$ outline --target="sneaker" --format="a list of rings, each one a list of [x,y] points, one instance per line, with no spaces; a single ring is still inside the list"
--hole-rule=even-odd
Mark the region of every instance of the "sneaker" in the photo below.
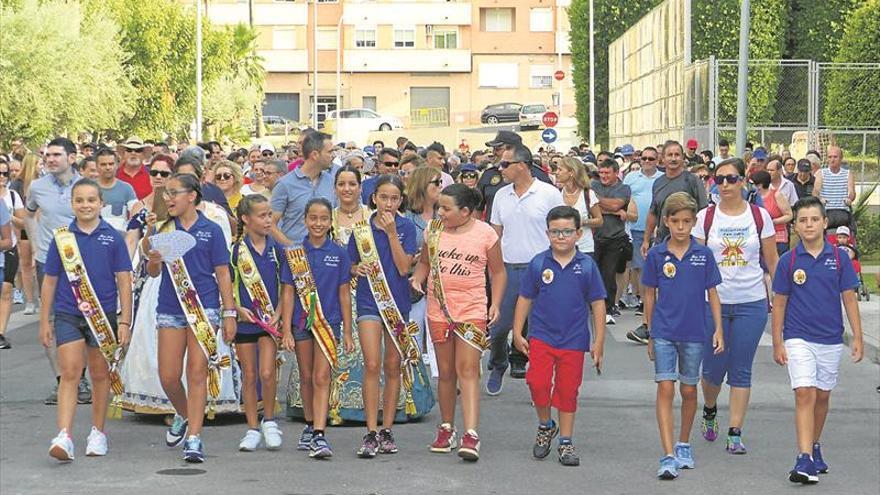
[[[58,401],[58,391],[59,383],[56,383],[53,389],[44,401],[44,405],[57,405]]]
[[[183,460],[190,463],[203,463],[205,460],[204,446],[199,436],[191,435],[184,441],[183,456]]]
[[[77,404],[90,404],[92,401],[92,392],[88,380],[83,376],[80,381],[78,386],[77,397]]]
[[[478,434],[473,430],[467,430],[462,437],[461,446],[458,451],[458,456],[467,461],[476,462],[479,458],[480,440]]]
[[[371,458],[375,457],[378,450],[379,444],[376,432],[368,432],[363,438],[362,446],[358,449],[357,454],[359,458]]]
[[[608,313],[609,314],[614,317],[620,317],[621,315],[620,309],[619,309],[617,305],[612,305]]]
[[[437,431],[435,439],[430,446],[430,451],[437,453],[448,453],[457,447],[456,432],[453,426],[447,423],[443,423],[437,427]]]
[[[557,436],[559,431],[558,426],[554,421],[551,427],[547,428],[542,426],[539,426],[536,437],[535,443],[533,447],[533,455],[535,458],[542,459],[548,455],[551,449],[551,441]]]
[[[255,451],[259,447],[262,437],[259,430],[253,429],[248,429],[245,435],[240,442],[239,447],[239,451],[246,452],[251,452]]]
[[[637,343],[645,345],[649,344],[649,334],[647,326],[643,323],[638,327],[631,331],[627,332],[626,337],[630,340]]]
[[[814,442],[812,450],[812,460],[817,472],[820,474],[824,474],[829,472],[829,466],[825,462],[822,456],[820,444]]]
[[[743,443],[740,435],[728,435],[727,440],[726,450],[731,454],[736,455],[743,455],[747,453],[747,451]]]
[[[717,439],[719,427],[718,428],[718,423],[716,418],[708,419],[704,417],[702,421],[701,428],[704,439],[708,441],[713,442]]]
[[[74,444],[67,430],[63,428],[52,441],[49,451],[50,456],[62,462],[66,462],[74,460]]]
[[[93,426],[87,439],[86,456],[105,456],[108,451],[108,443],[107,436],[102,432]]]
[[[674,447],[674,456],[679,468],[684,469],[694,469],[695,465],[690,444],[688,443],[677,442]]]
[[[819,479],[818,473],[814,462],[809,455],[804,453],[799,455],[796,459],[796,464],[789,474],[789,480],[794,483],[811,484],[818,483]]]
[[[640,301],[637,306],[634,313],[637,316],[643,316],[644,314],[644,306],[643,302]]]
[[[7,340],[3,334],[0,334],[0,349],[9,349],[12,347],[9,341]]]
[[[310,425],[306,425],[302,432],[297,446],[297,450],[310,450],[311,441],[314,435],[314,428]]]
[[[506,371],[506,367],[501,369],[492,369],[489,374],[489,377],[486,384],[486,390],[488,395],[493,396],[498,396],[501,392],[503,388],[503,378]]]
[[[620,309],[628,309],[628,305],[626,303],[623,298],[622,298],[617,301],[616,307]]]
[[[18,305],[22,304],[24,303],[24,299],[23,294],[17,287],[16,289],[14,289],[12,300],[13,300],[13,304]]]
[[[389,429],[381,429],[378,435],[379,447],[378,452],[382,454],[394,454],[398,452],[398,448],[394,440],[392,431]]]
[[[671,456],[665,456],[660,459],[660,465],[657,473],[658,479],[671,480],[678,477],[678,471],[675,457]]]
[[[23,312],[24,315],[34,315],[36,312],[35,304],[31,303],[27,303]]]
[[[617,323],[616,322],[613,316],[609,313],[607,314],[606,315],[606,325],[614,325]]]
[[[179,446],[184,439],[187,432],[188,424],[188,420],[175,413],[173,421],[166,432],[166,445],[169,447],[174,447]]]
[[[314,435],[310,443],[310,450],[309,457],[317,459],[322,459],[332,457],[333,453],[330,444],[323,435]]]
[[[558,459],[561,464],[565,466],[579,466],[580,462],[580,459],[573,444],[571,443],[565,443],[558,446]]]
[[[514,379],[524,379],[526,376],[526,367],[525,363],[511,362],[510,371],[510,377]]]
[[[280,449],[282,442],[282,433],[277,424],[274,420],[266,420],[264,419],[261,424],[261,431],[267,449],[271,451]]]

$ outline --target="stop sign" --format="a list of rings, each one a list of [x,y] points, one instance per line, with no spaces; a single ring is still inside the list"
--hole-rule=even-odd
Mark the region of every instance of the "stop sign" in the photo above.
[[[562,81],[564,78],[565,77],[565,73],[561,70],[557,70],[554,74],[554,78],[558,81]]]
[[[542,122],[545,127],[551,128],[556,126],[559,120],[558,116],[555,112],[549,111],[542,116]]]

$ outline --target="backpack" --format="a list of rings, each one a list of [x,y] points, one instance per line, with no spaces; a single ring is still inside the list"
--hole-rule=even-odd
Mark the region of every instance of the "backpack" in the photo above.
[[[759,239],[759,259],[762,264],[763,262],[763,241],[760,237],[761,232],[763,231],[764,221],[759,207],[750,202],[748,204],[754,221]],[[703,224],[703,228],[706,241],[708,244],[709,232],[713,223],[717,205],[709,205],[707,208]]]

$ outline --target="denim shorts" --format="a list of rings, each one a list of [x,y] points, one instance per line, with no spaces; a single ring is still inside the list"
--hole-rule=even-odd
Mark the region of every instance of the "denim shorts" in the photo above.
[[[84,316],[62,313],[56,313],[54,317],[54,322],[56,346],[60,347],[61,345],[79,340],[84,339],[87,346],[97,348],[98,344]],[[117,318],[115,313],[106,315],[115,335],[117,332]]]
[[[185,315],[183,314],[174,314],[158,313],[156,316],[156,324],[158,328],[188,328],[189,324]],[[220,310],[216,308],[205,308],[204,310],[211,325],[216,328],[220,326]]]
[[[640,270],[644,267],[645,258],[641,256],[641,247],[643,243],[643,239],[644,231],[640,231],[632,230],[631,232],[633,248],[633,255],[631,265],[631,269]]]
[[[695,385],[699,382],[701,365],[703,358],[703,342],[674,342],[659,338],[653,338],[655,375],[655,381],[678,381],[686,385]]]

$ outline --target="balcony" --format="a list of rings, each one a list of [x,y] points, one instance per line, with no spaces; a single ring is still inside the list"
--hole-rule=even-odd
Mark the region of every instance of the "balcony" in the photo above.
[[[471,72],[471,50],[458,49],[352,49],[344,51],[344,57],[343,70],[347,72]]]
[[[307,3],[284,2],[286,3],[268,4],[258,3],[254,4],[254,25],[306,25],[309,20]],[[208,17],[213,24],[229,24],[248,23],[249,19],[247,3],[221,4],[215,4],[211,3],[207,10]]]
[[[263,63],[264,67],[267,72],[308,72],[308,55],[307,50],[290,50],[272,49],[270,50],[257,50],[258,55],[263,58]]]
[[[472,21],[471,3],[443,2],[418,2],[408,1],[406,2],[376,3],[345,3],[343,13],[345,24],[350,25],[364,24],[369,25],[391,24],[404,20],[407,24],[418,25],[470,25]]]

